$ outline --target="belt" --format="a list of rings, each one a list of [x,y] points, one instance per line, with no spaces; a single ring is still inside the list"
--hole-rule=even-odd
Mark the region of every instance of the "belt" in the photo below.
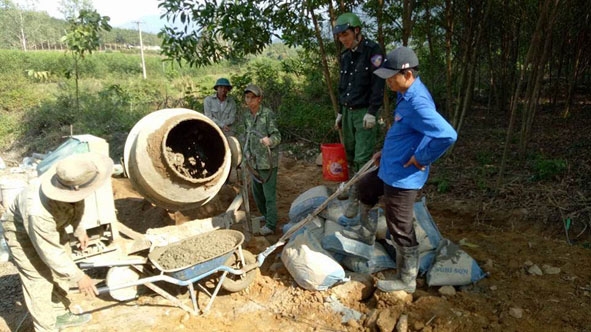
[[[369,107],[369,105],[351,105],[353,106],[348,105],[344,105],[344,107],[350,110],[364,109]]]

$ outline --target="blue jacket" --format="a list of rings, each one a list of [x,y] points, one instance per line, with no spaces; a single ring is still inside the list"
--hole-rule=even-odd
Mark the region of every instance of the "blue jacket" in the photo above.
[[[394,123],[387,133],[383,147],[378,176],[387,184],[393,187],[405,189],[419,189],[423,187],[428,177],[431,163],[438,159],[457,139],[457,134],[453,127],[438,113],[429,91],[418,76],[406,92],[397,94],[397,105],[394,111]],[[404,164],[414,155],[419,164],[427,167],[424,172],[412,165],[404,168]]]

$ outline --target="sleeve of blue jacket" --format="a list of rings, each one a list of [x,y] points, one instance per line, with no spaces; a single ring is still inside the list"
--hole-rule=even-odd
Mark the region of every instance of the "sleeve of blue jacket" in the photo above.
[[[413,100],[413,106],[416,111],[412,115],[419,117],[415,121],[411,121],[413,128],[424,135],[424,137],[419,144],[414,154],[417,161],[422,165],[429,165],[438,159],[457,139],[457,134],[453,127],[433,108],[433,104],[425,98],[417,98]]]

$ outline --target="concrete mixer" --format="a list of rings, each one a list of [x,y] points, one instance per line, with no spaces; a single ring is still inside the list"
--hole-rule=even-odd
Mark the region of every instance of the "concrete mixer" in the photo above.
[[[126,140],[124,151],[124,163],[126,173],[135,189],[153,204],[171,210],[183,210],[196,208],[209,202],[219,191],[227,179],[231,169],[236,167],[240,162],[241,154],[239,142],[233,137],[226,137],[217,125],[203,114],[188,109],[176,108],[156,111],[144,117],[133,127]]]

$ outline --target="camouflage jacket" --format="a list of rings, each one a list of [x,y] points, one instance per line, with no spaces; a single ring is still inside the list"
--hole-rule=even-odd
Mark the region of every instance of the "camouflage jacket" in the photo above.
[[[8,208],[3,225],[5,232],[14,232],[21,243],[13,244],[23,248],[34,247],[37,254],[40,258],[51,270],[54,274],[62,278],[66,278],[76,282],[83,278],[84,274],[73,261],[66,247],[68,237],[64,228],[71,224],[75,230],[74,235],[85,230],[80,223],[84,209],[84,202],[72,203],[53,201],[43,195],[40,189],[40,180],[36,179],[19,194]]]
[[[245,161],[249,163],[251,168],[264,170],[274,168],[278,166],[278,147],[281,141],[281,135],[278,129],[274,113],[268,108],[260,106],[259,111],[254,115],[249,111],[245,112],[244,122],[246,137],[244,147],[244,155]],[[267,147],[259,141],[264,137],[269,137],[271,140],[270,150],[272,155],[270,157]]]

